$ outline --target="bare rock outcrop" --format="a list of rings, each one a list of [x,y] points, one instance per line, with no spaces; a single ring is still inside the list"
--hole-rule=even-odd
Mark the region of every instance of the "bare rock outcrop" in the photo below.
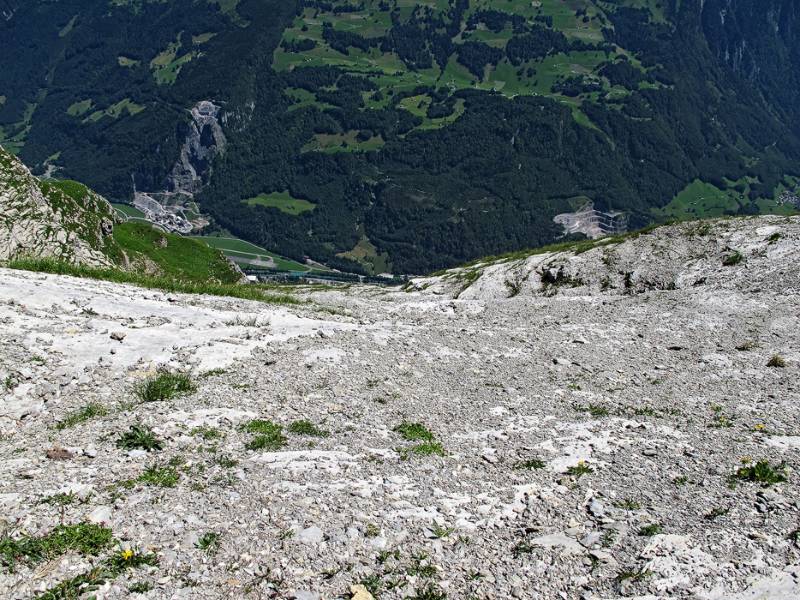
[[[42,181],[33,176],[27,168],[11,154],[0,148],[0,261],[21,258],[51,258],[75,264],[98,267],[114,265],[113,256],[118,253],[112,235],[116,218],[113,210],[106,200],[79,183],[70,181]]]
[[[535,250],[487,260],[449,270],[437,276],[414,279],[409,288],[428,293],[464,299],[500,299],[523,295],[549,296],[558,295],[634,295],[657,290],[683,289],[713,284],[728,289],[745,286],[754,288],[779,286],[797,291],[800,287],[800,274],[787,266],[800,260],[800,217],[764,216],[687,223],[656,228],[650,231],[578,242],[567,248],[551,251]]]

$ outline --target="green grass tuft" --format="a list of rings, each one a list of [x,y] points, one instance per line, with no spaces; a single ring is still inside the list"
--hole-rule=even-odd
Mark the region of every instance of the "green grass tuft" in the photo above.
[[[131,426],[128,431],[120,435],[116,442],[116,446],[123,450],[142,449],[147,451],[162,450],[162,442],[158,440],[150,428],[137,424]]]
[[[135,395],[143,402],[151,402],[168,400],[172,398],[193,393],[197,389],[189,376],[183,373],[161,373],[148,379],[135,388]]]
[[[61,430],[72,427],[85,422],[94,418],[107,415],[107,410],[101,405],[97,403],[90,403],[84,407],[70,413],[62,420],[56,423],[56,429]]]
[[[39,537],[25,536],[16,540],[7,536],[0,539],[0,564],[12,570],[17,562],[24,559],[31,563],[35,563],[51,559],[72,551],[85,555],[95,556],[113,543],[112,530],[92,523],[80,523],[72,525],[59,525],[46,535]]]
[[[246,444],[246,448],[250,450],[258,450],[275,451],[285,446],[287,442],[287,438],[283,435],[283,427],[268,420],[255,419],[248,422],[241,428],[245,431],[256,435]]]
[[[35,597],[34,600],[76,600],[96,590],[108,581],[114,579],[129,569],[144,566],[158,566],[158,558],[153,554],[142,554],[131,552],[124,552],[112,556],[105,560],[102,564],[72,578],[62,582]],[[135,590],[146,591],[152,588],[149,584],[139,583],[131,586],[129,590],[132,594]]]
[[[311,422],[307,420],[298,420],[291,423],[288,429],[291,434],[319,437],[326,437],[330,435],[328,431],[319,428]]]
[[[414,423],[404,422],[394,428],[393,431],[398,433],[407,441],[416,441],[420,440],[430,442],[434,440],[434,434],[421,423]]]
[[[161,467],[153,465],[149,467],[138,477],[136,481],[145,485],[168,488],[175,487],[180,480],[180,476],[177,470],[172,466],[165,466]]]
[[[218,551],[220,543],[220,537],[218,533],[214,532],[207,532],[201,536],[195,546],[200,550],[209,555],[215,554]]]
[[[519,461],[515,463],[514,468],[521,470],[536,470],[544,468],[547,464],[545,462],[536,458]]]
[[[167,292],[231,297],[283,305],[299,305],[301,301],[289,295],[269,293],[264,286],[232,283],[219,283],[196,281],[187,281],[164,276],[154,276],[111,268],[100,269],[75,265],[51,259],[25,259],[10,260],[5,266],[12,269],[65,275],[124,284],[129,284],[148,289],[157,289]]]
[[[408,448],[400,448],[398,451],[403,459],[407,459],[410,455],[425,456],[431,456],[435,455],[442,456],[446,456],[446,452],[441,444],[437,442],[422,442],[422,443],[414,445]]]
[[[651,537],[661,533],[662,531],[662,526],[657,523],[653,524],[649,524],[642,527],[638,530],[638,535],[644,537]]]
[[[567,474],[573,476],[578,479],[585,474],[593,473],[593,469],[587,464],[583,461],[580,461],[577,465],[571,466],[567,468]]]

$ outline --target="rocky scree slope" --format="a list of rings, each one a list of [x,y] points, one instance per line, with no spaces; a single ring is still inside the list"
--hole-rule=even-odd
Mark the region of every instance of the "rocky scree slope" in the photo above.
[[[0,261],[24,257],[52,258],[71,263],[97,267],[107,267],[113,264],[112,256],[119,254],[119,249],[111,236],[116,218],[112,207],[101,197],[82,185],[72,181],[44,181],[34,177],[24,165],[0,146]]]
[[[485,264],[418,281],[407,291],[362,287],[298,288],[297,295],[313,302],[289,307],[205,296],[171,295],[103,282],[0,269],[0,428],[0,597],[29,598],[48,590],[83,590],[104,598],[489,599],[792,600],[800,596],[800,493],[799,282],[800,219],[758,218],[666,227],[624,241]],[[154,392],[165,373],[187,376],[171,395]],[[512,295],[505,281],[516,272],[528,276]]]

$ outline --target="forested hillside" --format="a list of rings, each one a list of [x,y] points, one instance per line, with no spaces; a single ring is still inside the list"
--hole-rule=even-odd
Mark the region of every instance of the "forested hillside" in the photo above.
[[[36,170],[81,179],[114,200],[127,201],[135,189],[164,189],[189,125],[188,109],[203,99],[220,105],[228,147],[213,163],[209,183],[196,199],[218,224],[262,246],[296,259],[307,257],[350,270],[424,272],[484,255],[553,242],[564,233],[552,218],[592,201],[598,209],[625,212],[634,228],[655,220],[727,214],[788,211],[798,187],[800,46],[798,10],[791,0],[271,0],[63,0],[59,2],[1,0],[0,54],[16,57],[0,70],[0,141]]]

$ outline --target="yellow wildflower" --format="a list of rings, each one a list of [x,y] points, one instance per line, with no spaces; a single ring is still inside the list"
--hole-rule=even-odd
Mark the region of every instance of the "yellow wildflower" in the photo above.
[[[127,561],[134,557],[134,551],[130,549],[126,549],[122,551],[121,555],[123,559],[123,560]]]

